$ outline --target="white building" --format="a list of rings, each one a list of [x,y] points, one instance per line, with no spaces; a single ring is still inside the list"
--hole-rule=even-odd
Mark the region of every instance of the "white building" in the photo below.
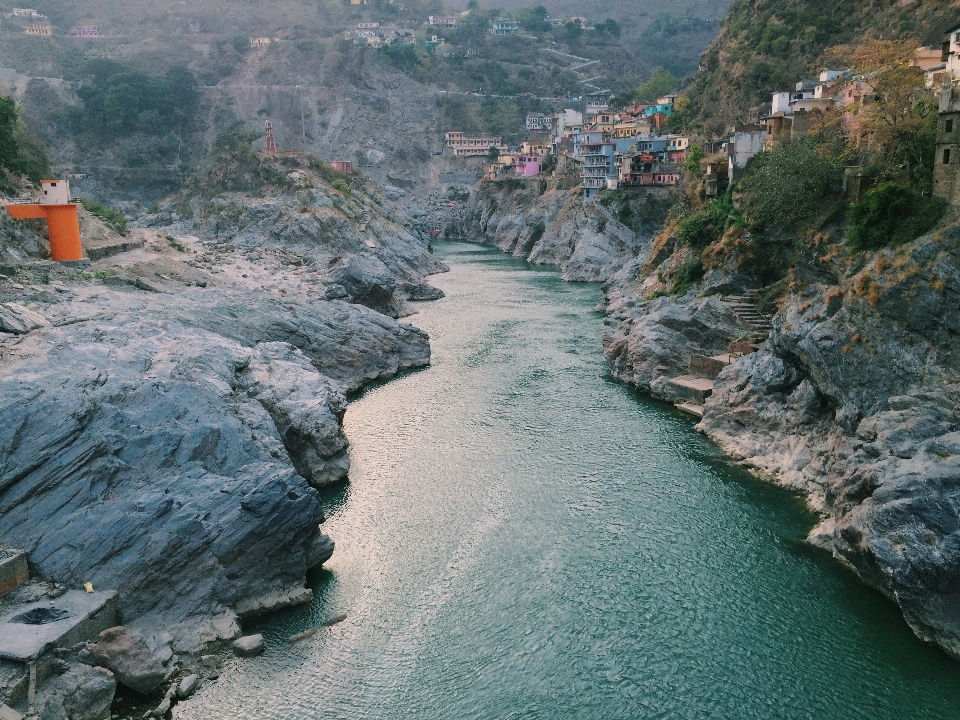
[[[41,187],[44,195],[41,200],[41,204],[48,205],[70,204],[70,189],[68,180],[41,180]]]
[[[457,28],[457,18],[454,16],[429,16],[428,22],[431,27],[436,27]]]
[[[944,50],[945,58],[944,57],[946,77],[950,82],[956,82],[960,81],[960,26],[949,32],[949,37],[945,44]]]
[[[583,113],[572,109],[565,109],[557,115],[557,136],[558,140],[563,137],[569,128],[583,125]]]
[[[609,103],[606,101],[588,101],[586,104],[586,115],[594,115],[605,112],[609,109]]]
[[[762,151],[766,134],[766,128],[762,125],[737,126],[729,136],[726,146],[728,161],[728,179],[731,184],[741,177],[749,162],[754,156]]]
[[[527,115],[525,122],[525,126],[528,131],[549,131],[554,127],[555,118],[551,116],[547,116],[542,113],[532,113]]]

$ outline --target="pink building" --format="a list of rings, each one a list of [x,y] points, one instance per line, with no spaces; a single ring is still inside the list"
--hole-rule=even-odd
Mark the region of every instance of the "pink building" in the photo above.
[[[331,167],[336,170],[345,174],[352,174],[352,161],[335,161],[330,162]]]
[[[538,176],[541,170],[541,157],[536,155],[520,155],[515,158],[514,163],[517,174],[525,178]]]
[[[85,37],[90,38],[99,37],[99,30],[97,27],[87,26],[82,26],[74,29],[73,34],[76,37]]]

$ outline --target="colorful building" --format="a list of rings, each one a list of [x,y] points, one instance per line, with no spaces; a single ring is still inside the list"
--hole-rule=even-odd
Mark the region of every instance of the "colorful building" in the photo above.
[[[522,154],[515,157],[513,163],[515,168],[516,174],[525,178],[536,177],[540,173],[542,166],[542,158],[538,155],[524,155]]]
[[[508,150],[506,146],[502,144],[502,138],[490,136],[472,137],[465,137],[464,132],[446,132],[446,147],[453,151],[454,156],[471,157],[488,155],[491,148],[495,147],[502,154],[506,154]]]

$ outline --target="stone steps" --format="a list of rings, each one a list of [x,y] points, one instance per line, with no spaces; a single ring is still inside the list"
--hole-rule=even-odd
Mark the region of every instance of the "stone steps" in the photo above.
[[[749,290],[740,295],[730,295],[725,298],[725,302],[733,309],[735,317],[751,329],[756,340],[762,341],[766,339],[773,328],[771,318],[760,312],[756,306],[757,291]]]
[[[680,411],[698,418],[702,418],[704,413],[704,406],[691,403],[678,403],[674,405]]]
[[[685,400],[693,403],[702,405],[712,392],[713,386],[712,379],[700,377],[692,374],[688,374],[671,379],[668,382],[676,393]]]

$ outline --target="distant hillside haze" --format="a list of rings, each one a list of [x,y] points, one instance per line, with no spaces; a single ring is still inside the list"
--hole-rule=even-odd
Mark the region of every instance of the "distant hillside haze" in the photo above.
[[[677,0],[667,3],[657,0],[568,0],[545,0],[541,3],[534,0],[503,0],[494,4],[506,12],[537,5],[543,5],[553,18],[584,17],[590,20],[603,20],[613,17],[623,29],[625,38],[639,38],[657,19],[668,16],[681,20],[685,18],[696,18],[706,20],[722,20],[732,0]],[[704,51],[705,45],[695,40],[691,43],[694,54]],[[466,9],[467,0],[457,0],[450,4],[460,10]],[[716,25],[710,37],[716,34],[720,25]]]

